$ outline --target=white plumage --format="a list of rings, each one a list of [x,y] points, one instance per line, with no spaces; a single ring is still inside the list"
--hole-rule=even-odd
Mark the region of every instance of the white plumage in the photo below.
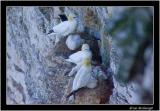
[[[74,67],[72,69],[68,75],[69,76],[73,76],[81,67],[81,63],[78,64]]]
[[[82,50],[84,51],[79,51],[69,56],[69,60],[68,58],[67,61],[77,64],[81,62],[82,62],[83,59],[88,56],[92,56],[91,52],[88,50]]]
[[[73,81],[72,92],[77,90],[83,87],[94,88],[97,86],[97,81],[96,79],[92,77],[92,69],[91,62],[91,58],[84,58],[83,62],[82,60],[82,64],[81,66],[77,72],[77,73]]]
[[[77,26],[77,23],[76,18],[74,14],[70,14],[68,18],[68,21],[64,21],[57,25],[52,28],[52,30],[50,30],[48,34],[52,33],[57,34],[61,34],[59,35],[65,36],[69,35],[69,34],[74,32]]]
[[[82,44],[84,40],[82,39],[81,39],[80,35],[76,34],[74,35],[69,35],[66,41],[66,43],[67,47],[71,50],[74,50],[80,47]]]
[[[69,97],[77,91],[78,91],[78,89],[85,87],[91,88],[95,88],[97,85],[97,81],[96,79],[92,77],[92,68],[91,64],[92,54],[90,50],[89,51],[89,47],[88,44],[83,44],[82,47],[82,51],[78,51],[77,53],[72,54],[69,58],[70,61],[78,65],[72,69],[72,70],[69,74],[69,76],[72,76],[77,70],[77,72],[73,81],[72,89],[71,93],[66,97]]]
[[[69,57],[70,58],[65,60],[73,63],[78,64],[81,62],[82,62],[83,59],[89,57],[87,58],[92,58],[92,54],[89,48],[88,44],[83,44],[82,47],[81,51],[79,51],[69,56]]]
[[[92,69],[91,70],[91,65],[86,66],[88,65],[82,65],[80,69],[78,71],[75,77],[73,82],[72,91],[75,91],[79,89],[80,88],[87,86],[87,85],[89,82],[91,77],[91,73]]]

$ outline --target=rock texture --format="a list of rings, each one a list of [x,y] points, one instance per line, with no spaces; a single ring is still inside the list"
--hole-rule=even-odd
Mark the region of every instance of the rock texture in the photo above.
[[[104,66],[104,72],[111,77],[106,80],[99,80],[98,85],[95,89],[83,89],[76,94],[76,104],[119,104],[126,103],[124,104],[133,103],[127,101],[127,95],[119,96],[118,101],[117,98],[118,90],[113,87],[116,87],[116,83],[119,84],[115,79],[113,75],[117,72],[118,66],[118,55],[113,45],[112,40],[108,33],[107,27],[111,27],[107,24],[110,22],[110,17],[107,12],[108,12],[107,7],[7,7],[6,13],[7,15],[7,28],[6,32],[7,36],[7,92],[7,104],[59,104],[68,103],[64,99],[64,97],[68,91],[70,91],[71,86],[73,79],[66,76],[71,69],[74,65],[65,61],[64,59],[68,58],[69,55],[75,52],[80,49],[74,51],[70,51],[65,44],[66,37],[59,37],[55,35],[45,35],[49,30],[53,26],[59,23],[58,14],[64,13],[68,14],[71,12],[76,14],[78,19],[78,27],[75,33],[79,33],[84,40],[90,45],[93,53],[93,60]],[[101,39],[101,41],[97,41],[97,39]],[[129,95],[131,93],[125,92]],[[123,90],[127,91],[126,89]]]

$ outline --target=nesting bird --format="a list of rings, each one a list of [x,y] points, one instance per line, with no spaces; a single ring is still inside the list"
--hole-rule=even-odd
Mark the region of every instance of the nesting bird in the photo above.
[[[92,77],[92,68],[91,64],[92,58],[92,54],[89,49],[89,45],[87,44],[83,44],[82,47],[82,51],[78,51],[78,52],[71,55],[70,58],[71,62],[73,62],[77,64],[78,65],[74,68],[72,70],[69,75],[71,76],[72,75],[77,71],[76,75],[74,79],[71,93],[67,96],[67,98],[71,96],[72,95],[73,95],[80,89],[84,87],[93,88],[95,88],[97,85],[97,80]]]
[[[66,61],[71,62],[77,65],[71,70],[71,73],[70,71],[69,76],[73,76],[74,73],[78,70],[79,70],[80,66],[81,68],[81,64],[83,60],[83,59],[89,57],[87,58],[92,58],[92,53],[91,52],[88,44],[83,44],[81,50],[82,51],[79,51],[69,56],[69,59],[66,59]]]
[[[69,14],[67,22],[66,20],[64,21],[63,21],[57,25],[55,25],[48,33],[48,34],[55,33],[53,34],[58,34],[64,36],[70,35],[69,34],[74,32],[77,26],[77,22],[76,17],[74,14]]]
[[[72,91],[74,91],[82,87],[87,86],[88,83],[90,79],[91,75],[91,69],[92,71],[91,66],[91,58],[85,58],[82,62],[82,66],[81,67],[78,71],[74,79],[73,84]]]
[[[69,35],[66,41],[67,48],[68,47],[70,50],[74,50],[80,47],[84,41],[85,40],[81,39],[80,35],[76,34],[72,35]]]
[[[82,64],[79,70],[78,70],[76,75],[73,81],[72,89],[71,93],[66,97],[68,98],[73,95],[75,95],[76,92],[80,89],[86,87],[93,88],[96,86],[92,83],[91,85],[90,81],[92,76],[91,59],[92,58],[84,58],[82,62]]]
[[[82,51],[79,51],[69,56],[69,59],[66,59],[66,61],[71,62],[75,64],[77,64],[81,62],[82,62],[83,59],[87,57],[92,57],[92,53],[91,52],[88,44],[83,44],[81,50]]]

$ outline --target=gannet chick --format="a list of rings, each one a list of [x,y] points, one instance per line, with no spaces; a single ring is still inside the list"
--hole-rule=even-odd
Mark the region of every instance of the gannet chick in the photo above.
[[[66,41],[66,43],[67,47],[71,50],[74,50],[80,47],[84,41],[85,40],[81,39],[80,35],[76,34],[74,35],[69,35]]]
[[[82,51],[79,51],[69,56],[69,59],[66,59],[66,61],[71,62],[75,64],[77,64],[81,62],[82,62],[83,59],[87,57],[92,57],[92,53],[91,52],[88,44],[83,44],[81,50]]]
[[[82,64],[75,77],[73,81],[72,89],[71,93],[67,96],[67,98],[70,97],[70,96],[75,94],[80,88],[87,87],[88,83],[89,84],[92,74],[91,61],[91,57],[86,57],[88,58],[84,58],[84,61],[83,59]]]
[[[55,33],[53,34],[58,34],[64,36],[70,35],[69,34],[74,32],[77,26],[77,22],[76,17],[74,14],[69,14],[68,19],[68,21],[64,21],[53,27],[52,30],[49,31],[48,34]]]

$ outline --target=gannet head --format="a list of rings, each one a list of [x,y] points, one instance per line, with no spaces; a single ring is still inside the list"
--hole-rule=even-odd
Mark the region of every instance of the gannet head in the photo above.
[[[88,44],[83,44],[81,50],[89,50],[90,49]]]
[[[77,18],[75,14],[71,13],[70,13],[68,17],[67,15],[68,20],[71,21]]]
[[[92,65],[91,64],[91,58],[85,58],[83,61],[83,65],[88,66]]]

